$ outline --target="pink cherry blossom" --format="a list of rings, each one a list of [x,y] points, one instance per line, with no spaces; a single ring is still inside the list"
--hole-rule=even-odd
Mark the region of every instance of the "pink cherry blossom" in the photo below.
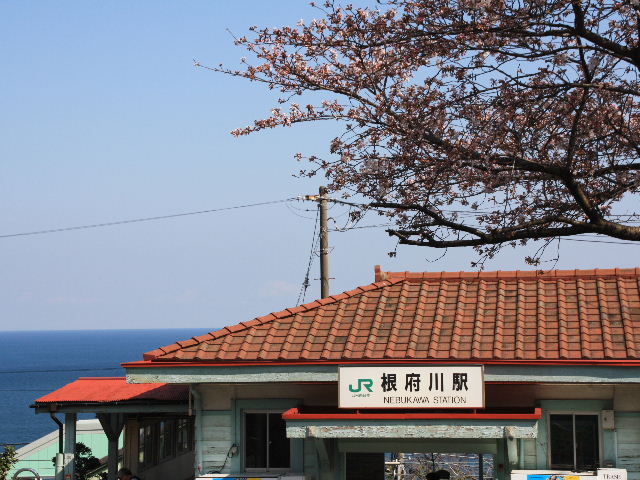
[[[639,21],[640,4],[634,0],[386,0],[373,9],[327,2],[318,7],[320,18],[291,27],[252,29],[253,37],[236,40],[252,57],[242,69],[214,68],[218,71],[255,81],[282,93],[281,108],[274,108],[270,116],[233,132],[237,136],[273,127],[326,120],[343,122],[343,134],[329,142],[330,152],[326,158],[309,157],[308,175],[324,172],[332,190],[368,198],[367,209],[382,211],[396,226],[387,231],[402,243],[440,248],[473,246],[482,258],[492,257],[502,246],[590,233],[628,240],[640,240],[639,208],[623,217],[615,207],[625,198],[637,198],[640,181],[640,87],[637,81],[640,65]],[[318,102],[299,98],[322,92],[324,99]]]

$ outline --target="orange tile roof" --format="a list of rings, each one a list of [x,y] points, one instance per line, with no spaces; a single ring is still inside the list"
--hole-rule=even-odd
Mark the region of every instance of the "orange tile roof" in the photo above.
[[[163,402],[187,400],[189,388],[187,385],[172,385],[164,383],[132,384],[126,383],[126,377],[82,377],[38,399],[35,404],[50,403],[111,403],[147,401]]]
[[[621,360],[640,359],[640,268],[580,270],[469,272],[383,272],[376,266],[376,283],[261,317],[146,353],[145,360],[156,362],[288,362],[423,360],[480,361],[521,360]]]

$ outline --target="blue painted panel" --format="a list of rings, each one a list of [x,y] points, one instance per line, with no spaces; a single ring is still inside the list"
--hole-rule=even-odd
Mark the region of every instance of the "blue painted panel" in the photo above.
[[[564,480],[564,476],[563,475],[541,474],[530,474],[528,475],[527,476],[527,480]]]

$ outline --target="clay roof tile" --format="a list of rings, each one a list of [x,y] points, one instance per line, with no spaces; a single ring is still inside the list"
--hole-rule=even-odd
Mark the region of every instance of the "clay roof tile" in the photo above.
[[[635,311],[640,303],[640,268],[540,271],[448,272],[384,272],[376,266],[374,283],[325,298],[253,319],[146,353],[144,359],[154,361],[296,361],[386,359],[498,360],[521,359],[525,361],[577,359],[640,359],[640,349],[635,346],[640,334],[640,319]]]

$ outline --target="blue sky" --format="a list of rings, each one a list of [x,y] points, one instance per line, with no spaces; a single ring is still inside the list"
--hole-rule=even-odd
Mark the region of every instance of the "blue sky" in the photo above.
[[[302,0],[276,1],[221,0],[174,2],[148,1],[126,2],[0,2],[0,92],[0,235],[44,229],[184,212],[279,199],[316,192],[321,179],[303,180],[292,177],[299,167],[292,158],[296,152],[325,154],[334,126],[320,125],[281,129],[237,139],[228,133],[267,113],[274,99],[260,86],[193,67],[193,58],[206,64],[235,63],[245,53],[234,46],[227,29],[243,35],[250,25],[277,26],[319,15]],[[0,238],[0,330],[198,327],[216,328],[294,305],[306,267],[313,228],[314,205],[299,203],[294,211],[283,204],[154,222],[29,237]],[[379,228],[331,234],[333,293],[373,281],[373,265],[380,264],[387,270],[467,270],[474,253],[454,250],[437,262],[441,252],[412,247],[400,248],[396,259],[386,255],[396,244]],[[558,268],[636,266],[640,246],[563,242]],[[528,269],[522,259],[530,250],[509,250],[487,264],[487,269]],[[345,210],[337,206],[331,212],[338,222],[344,221]],[[319,296],[315,280],[306,300]],[[316,261],[311,279],[318,278]],[[364,223],[381,223],[375,216]]]

